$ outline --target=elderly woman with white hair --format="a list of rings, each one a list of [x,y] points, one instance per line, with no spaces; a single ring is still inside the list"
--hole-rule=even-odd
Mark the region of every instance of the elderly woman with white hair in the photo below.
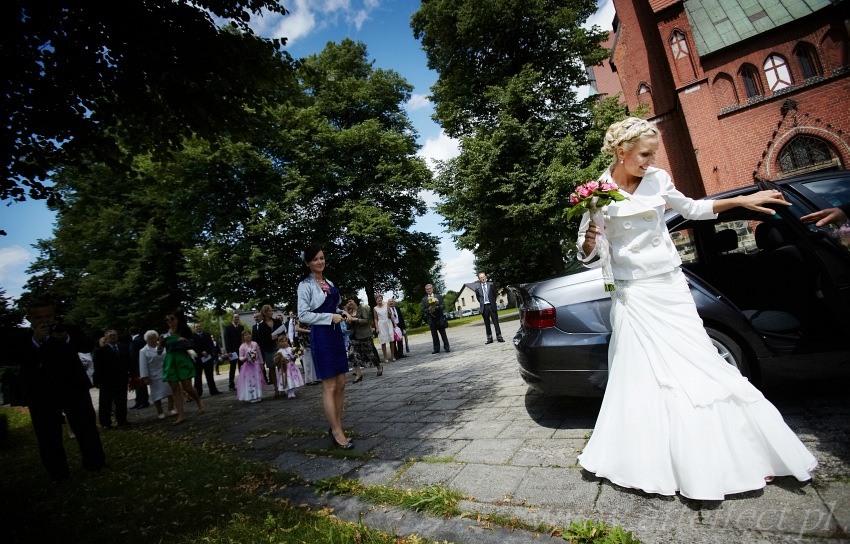
[[[682,262],[663,220],[666,205],[690,219],[715,219],[718,213],[738,206],[771,215],[775,212],[766,206],[788,206],[778,191],[765,191],[719,200],[692,200],[677,190],[669,174],[653,166],[660,144],[658,127],[642,119],[631,117],[608,128],[602,151],[614,157],[600,181],[615,182],[624,200],[612,202],[602,213],[615,285],[611,308],[612,335],[609,346],[609,374],[607,387],[593,433],[578,461],[585,469],[618,485],[664,495],[680,494],[691,499],[723,500],[726,495],[762,488],[777,475],[791,475],[805,482],[818,462],[784,422],[779,412],[740,372],[721,357],[705,331],[681,267]],[[604,231],[585,213],[579,230],[578,245],[585,260],[597,252],[597,239]]]
[[[158,352],[159,334],[154,330],[149,330],[144,334],[145,346],[139,351],[139,361],[140,377],[146,385],[150,386],[150,398],[153,402],[158,418],[163,420],[166,416],[163,412],[162,399],[168,398],[168,410],[170,415],[176,415],[171,388],[169,384],[163,381],[163,366],[164,354]]]

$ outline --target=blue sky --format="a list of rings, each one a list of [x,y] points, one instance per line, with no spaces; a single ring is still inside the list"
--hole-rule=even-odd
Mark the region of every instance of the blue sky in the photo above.
[[[425,55],[410,28],[410,18],[420,5],[418,0],[284,0],[284,5],[290,12],[286,17],[266,16],[252,21],[253,29],[265,37],[288,37],[287,49],[296,59],[321,51],[328,41],[338,42],[345,38],[364,42],[376,68],[393,69],[403,76],[415,89],[406,109],[417,131],[421,148],[419,154],[431,164],[436,160],[447,160],[458,153],[457,142],[445,136],[438,125],[432,120],[433,106],[427,99],[430,87],[437,80],[437,74],[427,68]],[[36,241],[52,236],[53,216],[40,200],[21,203],[4,203],[0,209],[0,229],[7,231],[7,236],[0,237],[0,287],[6,290],[7,296],[18,297],[27,278],[25,270],[38,255],[32,246]],[[440,236],[440,255],[444,265],[444,279],[448,289],[459,290],[463,283],[474,280],[473,255],[468,251],[458,251],[440,223],[441,217],[432,211],[418,219],[414,229]],[[612,0],[597,0],[599,11],[587,22],[610,30],[614,14]],[[430,207],[435,201],[435,195],[423,194]]]

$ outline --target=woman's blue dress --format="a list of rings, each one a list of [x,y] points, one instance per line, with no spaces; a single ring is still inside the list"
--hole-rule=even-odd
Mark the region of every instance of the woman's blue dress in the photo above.
[[[310,347],[317,378],[321,380],[331,378],[348,372],[348,361],[343,334],[339,324],[323,325],[313,324],[310,329]],[[339,290],[335,286],[331,286],[325,301],[319,308],[312,310],[317,313],[340,313],[334,302],[340,300]]]

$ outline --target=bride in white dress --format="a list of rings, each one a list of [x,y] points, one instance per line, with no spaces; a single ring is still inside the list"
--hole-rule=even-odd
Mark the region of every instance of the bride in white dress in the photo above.
[[[578,460],[585,469],[618,485],[666,495],[677,493],[692,499],[723,500],[725,495],[762,488],[775,476],[792,475],[802,481],[809,480],[818,462],[788,427],[775,407],[734,367],[721,358],[705,332],[683,274],[680,259],[663,220],[665,204],[690,219],[708,219],[725,210],[740,206],[773,214],[764,204],[787,205],[776,190],[728,199],[693,201],[676,190],[667,172],[652,167],[659,144],[657,127],[643,119],[629,118],[608,128],[603,149],[615,157],[602,179],[616,182],[627,200],[610,203],[604,215],[616,288],[612,296],[611,322],[613,331],[609,348],[609,380],[593,434]],[[596,238],[601,232],[585,213],[579,230],[578,241],[581,252],[590,258],[596,251]]]

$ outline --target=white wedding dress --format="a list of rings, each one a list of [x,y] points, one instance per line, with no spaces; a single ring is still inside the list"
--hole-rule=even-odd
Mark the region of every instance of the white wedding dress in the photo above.
[[[724,496],[765,487],[765,476],[791,475],[805,482],[818,462],[785,423],[779,412],[737,369],[722,359],[704,330],[683,274],[678,268],[674,272],[627,282],[617,281],[619,294],[612,297],[611,321],[614,332],[609,349],[609,380],[594,432],[578,461],[584,468],[619,485],[665,495],[679,493],[692,499],[723,500]]]

